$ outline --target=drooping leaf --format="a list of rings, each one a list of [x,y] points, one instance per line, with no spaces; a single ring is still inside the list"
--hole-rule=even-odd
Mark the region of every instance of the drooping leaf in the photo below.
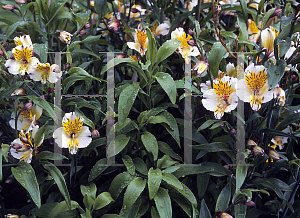
[[[148,174],[148,182],[149,196],[150,200],[152,200],[157,192],[160,186],[160,185],[162,178],[162,174],[161,170],[157,168],[158,169],[154,170],[153,167],[149,169]]]
[[[159,73],[155,74],[155,77],[157,81],[161,86],[169,97],[172,103],[175,104],[176,102],[176,98],[177,92],[175,83],[173,79],[170,75],[170,74],[162,72],[157,72]]]
[[[110,166],[108,165],[107,164],[107,159],[105,158],[103,158],[101,159],[95,163],[95,164],[92,168],[90,173],[88,179],[89,182],[95,179],[99,176],[102,175],[100,174]]]
[[[125,172],[118,174],[113,180],[110,185],[109,190],[109,191],[114,199],[116,200],[117,199],[119,195],[122,191],[135,177],[130,175],[128,172]]]
[[[172,207],[170,197],[167,189],[164,189],[160,187],[155,196],[154,195],[154,199],[158,213],[159,213],[160,217],[168,218],[172,218]]]
[[[147,151],[153,155],[154,160],[157,160],[158,154],[158,144],[156,139],[154,135],[147,131],[141,136],[141,139]]]
[[[158,50],[157,55],[157,59],[156,64],[158,64],[167,58],[175,52],[177,48],[181,45],[181,41],[180,41],[177,39],[171,39],[162,44],[162,45]]]
[[[94,203],[94,210],[98,210],[106,206],[115,200],[112,198],[110,193],[108,192],[104,192],[100,194],[99,194],[96,199]]]

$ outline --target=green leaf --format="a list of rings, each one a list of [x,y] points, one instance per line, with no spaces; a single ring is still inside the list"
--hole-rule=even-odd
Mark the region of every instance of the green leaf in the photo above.
[[[157,167],[161,169],[170,167],[171,166],[178,163],[179,162],[175,161],[167,155],[164,155],[163,157],[157,160]]]
[[[148,46],[146,56],[147,60],[151,62],[151,66],[153,66],[156,62],[157,51],[156,40],[153,35],[150,29],[148,27],[147,30]]]
[[[29,163],[23,161],[19,161],[17,167],[12,167],[11,169],[12,173],[18,182],[27,190],[31,197],[34,202],[37,206],[39,209],[41,206],[41,198],[40,194],[39,187],[35,173],[33,169]]]
[[[162,44],[162,45],[158,50],[157,55],[157,59],[156,63],[157,65],[164,60],[174,53],[179,46],[181,45],[181,41],[180,41],[177,39],[171,39]]]
[[[277,127],[277,130],[281,131],[286,128],[289,124],[293,123],[297,123],[300,119],[300,113],[293,113],[289,115],[282,120]]]
[[[175,188],[178,190],[184,189],[183,188],[183,187],[181,183],[173,174],[168,172],[168,171],[163,170],[162,173],[162,181],[163,179],[166,183]]]
[[[3,144],[1,145],[1,149],[0,156],[1,154],[4,158],[7,163],[8,161],[8,153],[10,149],[10,146],[7,144]]]
[[[202,173],[197,175],[197,183],[198,195],[201,200],[204,196],[207,189],[210,178],[210,175],[207,173]]]
[[[134,203],[138,198],[143,191],[146,185],[146,180],[140,177],[137,177],[130,182],[125,192],[123,200],[123,209],[125,212],[129,210]]]
[[[65,201],[68,207],[71,209],[71,202],[70,197],[66,184],[65,180],[60,170],[53,164],[49,162],[45,161],[44,160],[44,165],[43,165],[46,170],[48,170],[52,178],[53,178],[57,185],[61,193],[65,199]]]
[[[239,165],[239,163],[236,170],[236,193],[241,188],[243,184],[247,174],[248,166],[243,165]]]
[[[130,85],[125,88],[121,93],[119,98],[118,111],[119,116],[118,118],[118,122],[123,123],[126,119],[130,111],[138,93],[140,86],[139,88],[139,83],[135,82],[132,82],[134,83]]]
[[[189,201],[195,206],[197,206],[197,201],[193,193],[185,184],[181,183],[183,188],[181,189],[177,189],[175,186],[175,189]]]
[[[248,19],[247,7],[247,3],[246,0],[240,0],[240,2],[242,10],[244,21],[247,21]]]
[[[226,186],[224,187],[219,195],[218,199],[217,199],[215,211],[217,212],[221,212],[225,211],[228,207],[231,196],[231,182],[228,182]]]
[[[170,197],[167,189],[164,189],[160,187],[155,196],[154,195],[154,199],[156,206],[156,207],[160,216],[160,217],[167,218],[172,218],[172,207]]]
[[[275,9],[276,8],[272,8],[272,9],[267,10],[264,16],[263,25],[264,28],[266,24],[272,14],[274,13]]]
[[[135,177],[130,175],[128,172],[124,172],[119,174],[113,179],[109,188],[109,191],[114,199],[116,200],[117,199],[119,195],[122,191]]]
[[[9,27],[6,31],[6,37],[7,39],[11,36],[10,35],[14,33],[19,26],[21,26],[21,27],[28,23],[27,21],[19,21],[15,23],[10,26]]]
[[[210,67],[210,71],[213,77],[216,78],[218,74],[219,68],[220,63],[226,53],[226,49],[224,47],[220,42],[215,42],[217,43],[214,43],[212,48],[208,56],[208,62]],[[242,0],[244,1],[246,0]]]
[[[158,144],[156,139],[154,135],[149,132],[144,132],[144,133],[141,137],[141,139],[147,151],[153,155],[154,161],[157,160],[158,154]]]
[[[75,113],[77,117],[81,116],[84,120],[83,122],[87,125],[93,129],[96,129],[95,126],[94,122],[92,121],[87,117],[85,115],[78,107],[76,104],[75,109]]]
[[[105,80],[98,78],[94,77],[87,72],[81,68],[77,67],[72,67],[68,72],[68,75],[69,73],[70,77],[65,78],[62,84],[64,86],[66,86],[66,84],[71,83],[76,81],[85,80],[96,80],[100,82],[106,82]]]
[[[291,38],[285,38],[285,40],[280,41],[279,44],[279,58],[283,57],[287,52],[290,49],[291,45]]]
[[[17,82],[13,84],[9,87],[3,91],[2,91],[0,96],[0,100],[6,97],[10,97],[13,92],[17,89],[21,87],[23,83],[24,84],[25,82],[23,81],[17,81]]]
[[[152,206],[151,209],[151,218],[160,218],[159,214],[156,208]]]
[[[83,196],[86,195],[90,197],[95,200],[96,196],[97,188],[95,184],[96,183],[92,183],[87,186],[81,185],[80,186],[81,192]]]
[[[176,103],[176,96],[177,94],[176,85],[172,77],[168,73],[158,72],[159,73],[155,74],[155,77],[157,81],[164,90],[169,97],[173,105],[174,104]]]
[[[173,192],[168,193],[170,194],[171,199],[175,201],[184,211],[188,216],[188,217],[192,217],[192,209],[191,204],[187,199],[183,198],[181,194]]]
[[[162,124],[169,133],[174,139],[177,143],[180,148],[180,142],[178,126],[176,120],[172,114],[168,112],[164,111],[159,115],[163,115],[167,119],[170,124],[170,125],[172,128],[172,129],[167,125],[163,123]]]
[[[175,152],[173,150],[167,143],[160,141],[158,141],[158,149],[165,154],[168,155],[173,158],[182,162],[182,158]]]
[[[54,110],[52,106],[52,105],[42,98],[36,96],[30,95],[26,95],[26,98],[30,99],[33,103],[44,109],[46,111],[47,111],[51,118],[56,122],[57,122],[57,119],[55,119],[54,114]]]
[[[133,176],[135,175],[135,166],[133,162],[132,158],[127,155],[125,155],[122,159],[126,167],[128,172]]]
[[[94,205],[94,210],[98,210],[106,206],[115,200],[112,198],[110,193],[108,192],[104,192],[100,194],[99,194],[96,199]]]
[[[41,62],[43,63],[47,63],[47,57],[48,45],[47,43],[41,44],[34,43],[33,45],[33,49],[35,52],[35,53],[39,55],[40,59]],[[34,23],[36,24],[35,21]]]
[[[156,116],[154,116],[148,117],[150,118],[146,121],[149,123],[155,124],[164,123],[168,125],[169,125],[169,127],[173,130],[169,122],[164,116],[160,115]]]
[[[95,164],[91,170],[90,174],[89,175],[88,180],[89,182],[95,179],[99,176],[102,175],[100,174],[110,166],[108,165],[107,164],[107,159],[105,158],[103,158],[101,159],[95,163]]]
[[[40,145],[44,139],[44,135],[46,124],[49,122],[46,122],[42,127],[38,129],[34,137],[34,143],[36,147],[40,146]]]
[[[222,142],[215,142],[211,143],[207,143],[198,145],[192,145],[193,148],[199,150],[209,152],[214,152],[227,151],[231,151],[231,149],[229,149],[227,144]]]
[[[234,204],[235,217],[238,218],[245,218],[247,213],[247,206],[243,204],[236,204],[235,206]]]
[[[38,153],[36,157],[36,160],[42,160],[46,159],[51,160],[59,160],[66,159],[68,158],[59,153],[53,153],[49,151],[43,151],[39,153]]]
[[[49,213],[52,211],[55,206],[59,204],[58,202],[51,202],[53,203],[48,203],[41,205],[41,207],[40,208],[36,207],[30,211],[30,213],[36,216],[41,217],[48,217]]]
[[[148,170],[147,166],[143,160],[141,158],[137,157],[133,159],[133,162],[135,166],[136,170],[137,171],[145,175],[148,175]]]
[[[126,146],[128,143],[130,139],[130,137],[128,137],[124,134],[119,134],[121,135],[116,136],[115,140],[110,142],[107,149],[107,157],[111,157],[116,155],[120,153]]]
[[[270,61],[265,64],[268,69],[268,84],[270,89],[273,89],[279,82],[283,76],[285,72],[286,62],[283,60],[278,60],[278,61],[275,68],[274,64]]]
[[[201,204],[199,218],[212,218],[209,210],[206,204],[204,198],[201,202]]]
[[[162,173],[160,169],[158,169],[154,170],[153,167],[151,167],[148,172],[148,182],[149,196],[150,200],[152,200],[157,192],[160,186],[160,185],[162,178]]]
[[[53,218],[62,213],[69,210],[73,210],[80,207],[80,206],[77,202],[73,201],[70,201],[70,206],[65,202],[67,201],[63,201],[61,202],[54,207],[48,215],[47,217],[53,217]]]
[[[116,214],[106,214],[102,216],[100,217],[102,218],[122,218],[122,217]]]
[[[94,8],[96,12],[98,15],[98,20],[102,20],[102,19],[106,14],[108,10],[107,1],[108,0],[97,0],[96,2],[95,0],[94,7]]]
[[[185,166],[180,166],[173,174],[174,176],[178,178],[183,177],[187,175],[203,173],[211,172],[214,171],[214,166],[211,167],[207,166],[202,166],[198,165],[192,166],[194,165],[189,166],[187,165],[183,165]],[[223,168],[225,169],[224,166]]]
[[[83,202],[85,206],[87,211],[91,211],[95,201],[94,199],[87,195],[84,195],[83,200]]]

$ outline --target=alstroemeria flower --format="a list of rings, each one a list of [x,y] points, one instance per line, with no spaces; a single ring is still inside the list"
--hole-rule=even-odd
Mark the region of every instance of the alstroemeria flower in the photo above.
[[[187,0],[185,3],[185,9],[186,7],[189,11],[193,10],[194,6],[195,6],[199,3],[198,2],[197,0]]]
[[[34,140],[36,133],[39,128],[39,126],[35,126],[32,130],[32,132],[29,132],[25,134],[21,129],[21,131],[19,135],[19,138],[14,140],[11,145],[10,152],[13,157],[20,160],[21,161],[25,161],[29,163],[31,162],[33,154],[33,152],[38,152],[37,148],[42,144],[44,137],[42,138],[41,142],[38,143],[40,144],[35,144]]]
[[[65,31],[60,31],[60,36],[58,38],[63,42],[67,44],[70,44],[71,42],[71,37],[74,36],[70,33]]]
[[[284,106],[286,100],[285,97],[285,91],[280,87],[275,87],[274,90],[274,98],[276,98],[278,102],[278,103],[280,106]]]
[[[60,70],[59,66],[55,64],[50,65],[49,63],[41,63],[37,60],[34,60],[28,70],[28,73],[31,79],[35,81],[40,81],[44,84],[48,81],[51,83],[56,83],[61,76],[62,76],[62,72]]]
[[[284,144],[288,143],[288,137],[282,136],[274,136],[271,141],[273,144],[274,142],[274,145],[278,146],[281,151],[284,147]],[[290,131],[288,126],[287,128],[286,128],[283,130],[282,131],[283,133],[290,134]]]
[[[213,111],[216,119],[221,119],[225,112],[229,112],[233,110],[237,107],[238,99],[236,92],[236,85],[237,79],[228,76],[224,76],[220,79],[218,79],[214,81],[213,85],[213,89],[209,89],[207,86],[207,89],[201,90],[203,93],[203,98],[202,103],[205,108],[210,111]]]
[[[14,36],[14,41],[16,46],[22,45],[24,46],[28,46],[31,50],[33,49],[33,45],[31,39],[29,35],[23,35],[25,36],[15,37]]]
[[[29,47],[31,46],[17,45],[12,51],[12,53],[15,59],[10,59],[6,61],[5,66],[11,74],[18,74],[25,75],[26,71],[27,73],[28,68],[33,62],[37,60],[35,57],[32,57],[32,48]]]
[[[134,38],[135,42],[127,42],[128,47],[131,49],[133,49],[139,52],[141,56],[144,56],[146,51],[147,51],[148,43],[148,39],[145,31],[137,29],[136,28]]]
[[[197,71],[197,75],[200,76],[205,72],[206,72],[209,67],[209,66],[208,62],[204,61],[202,61],[198,62],[194,67],[193,70],[196,70]]]
[[[92,141],[91,134],[91,133],[88,127],[82,125],[84,120],[82,117],[77,117],[74,112],[70,112],[72,113],[66,113],[64,117],[63,118],[62,123],[63,127],[61,127],[55,130],[53,134],[53,138],[59,142],[58,145],[63,148],[68,148],[70,153],[72,154],[76,154],[79,147],[80,148],[84,148],[88,146],[91,142]]]
[[[250,20],[248,20],[249,27],[248,28],[248,34],[251,35],[247,38],[251,41],[256,43],[258,40],[260,36],[260,31],[256,25],[254,21]],[[260,22],[259,24],[260,28],[261,28]]]
[[[228,63],[226,66],[226,71],[227,75],[232,77],[237,78],[237,70],[233,63]]]
[[[180,53],[185,60],[186,64],[189,64],[190,62],[190,56],[197,56],[201,54],[196,46],[190,46],[188,43],[188,42],[192,37],[189,35],[187,36],[183,29],[184,28],[176,28],[171,34],[171,38],[173,39],[175,38],[182,42],[182,43],[178,49],[178,53]]]
[[[250,102],[251,108],[256,111],[257,111],[261,108],[261,104],[270,101],[273,97],[273,91],[269,91],[269,87],[268,85],[266,68],[262,65],[253,66],[255,65],[253,63],[246,68],[245,73],[245,79],[242,79],[238,81],[238,87],[237,94],[240,99],[245,102]]]
[[[150,29],[152,32],[154,37],[157,37],[158,35],[162,35],[164,36],[168,34],[170,27],[170,23],[166,21],[167,22],[163,22],[163,23],[158,25],[156,22],[152,27],[151,25]]]
[[[18,109],[20,114],[18,117],[17,124],[17,130],[22,130],[26,132],[26,133],[32,129],[36,124],[38,119],[41,117],[43,110],[42,108],[36,105],[34,105],[30,108],[29,109],[25,108],[23,108],[27,106],[20,105]],[[12,118],[9,122],[10,126],[14,129],[15,129],[15,116],[13,112],[12,117]]]

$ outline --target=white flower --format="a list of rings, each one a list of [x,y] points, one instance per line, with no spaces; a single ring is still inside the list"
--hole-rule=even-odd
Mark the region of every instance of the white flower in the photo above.
[[[200,53],[197,47],[189,45],[188,42],[192,37],[189,35],[187,36],[183,29],[184,28],[176,28],[171,34],[171,38],[173,39],[175,38],[182,42],[182,43],[178,49],[178,53],[180,53],[183,57],[185,60],[186,64],[190,63],[190,56],[196,56],[200,55]]]
[[[28,47],[32,50],[33,49],[33,45],[31,39],[29,35],[23,35],[25,36],[15,37],[14,36],[14,41],[16,45],[17,46],[22,45],[26,47]]]
[[[284,106],[286,100],[285,97],[285,91],[280,87],[275,87],[274,90],[274,98],[276,98],[278,102],[278,103],[280,106]]]
[[[137,29],[136,28],[134,38],[135,42],[127,42],[128,47],[131,49],[133,49],[139,52],[141,56],[144,56],[146,51],[147,51],[148,43],[148,39],[145,31],[144,31]]]
[[[28,69],[28,73],[31,79],[35,81],[40,81],[44,84],[48,81],[51,83],[56,83],[61,76],[62,76],[62,72],[60,70],[59,66],[55,64],[50,65],[49,63],[40,63],[36,58],[29,67]]]
[[[225,112],[229,112],[233,110],[237,107],[238,99],[237,95],[236,94],[236,85],[237,79],[228,76],[224,76],[220,79],[218,79],[214,80],[213,89],[211,89],[208,87],[200,90],[203,92],[203,98],[202,103],[205,108],[210,111],[213,111],[216,119],[221,119]]]
[[[158,25],[156,22],[152,27],[151,25],[150,29],[152,32],[154,37],[157,37],[158,35],[162,35],[164,36],[168,34],[170,27],[170,23],[167,21],[164,22]]]
[[[65,31],[60,31],[60,36],[58,38],[63,42],[69,44],[71,43],[71,37],[74,36],[70,33]]]
[[[279,146],[279,148],[281,151],[284,147],[284,144],[288,142],[288,137],[280,136],[274,136],[271,141],[273,143],[278,146]],[[290,134],[290,131],[288,126],[286,129],[282,130],[283,133]]]
[[[35,57],[32,57],[32,48],[29,47],[31,46],[17,45],[12,51],[13,56],[14,54],[15,61],[14,59],[10,59],[6,61],[5,66],[11,74],[18,74],[25,75],[26,71],[27,73],[28,68],[33,62],[37,60]]]
[[[264,29],[261,33],[261,41],[264,47],[265,48],[269,51],[271,52],[275,49],[274,48],[275,32],[269,28]]]
[[[237,71],[236,68],[233,63],[231,63],[229,62],[226,66],[226,72],[228,76],[235,77],[236,79],[237,75]]]
[[[34,150],[36,152],[37,152],[37,148],[42,144],[44,137],[44,135],[40,143],[37,146],[34,142],[35,135],[39,128],[38,124],[37,127],[36,125],[32,130],[32,132],[29,132],[25,134],[24,133],[22,129],[19,135],[19,138],[14,140],[11,145],[10,152],[13,157],[20,160],[21,161],[25,161],[29,163],[31,162]]]
[[[76,154],[79,147],[80,148],[84,148],[88,146],[91,142],[92,141],[91,134],[88,127],[84,126],[83,125],[83,120],[85,120],[81,117],[77,117],[74,112],[70,112],[72,113],[66,113],[64,117],[63,118],[62,123],[63,127],[61,127],[55,130],[53,134],[53,137],[61,148],[68,148],[70,153],[72,154]]]
[[[245,79],[242,79],[238,81],[237,88],[237,94],[240,99],[245,102],[250,102],[251,108],[256,111],[257,111],[261,108],[261,104],[270,101],[273,97],[273,90],[269,91],[269,87],[268,85],[266,69],[264,66],[260,65],[254,66],[254,64],[251,64],[246,68],[245,73]]]
[[[197,7],[198,1],[198,0],[187,0],[185,3],[185,8],[187,8],[190,12],[196,5]]]
[[[22,130],[26,132],[26,133],[31,130],[35,125],[38,119],[41,117],[43,109],[40,107],[36,105],[33,105],[30,109],[26,110],[23,110],[23,105],[20,105],[18,109],[20,114],[18,117],[17,124],[17,130]],[[9,122],[10,126],[14,129],[15,129],[15,116],[13,112],[12,117],[12,118]]]
[[[209,66],[208,62],[204,61],[202,61],[198,62],[194,67],[193,70],[196,70],[197,71],[197,75],[200,76],[205,72],[206,72],[209,67]]]

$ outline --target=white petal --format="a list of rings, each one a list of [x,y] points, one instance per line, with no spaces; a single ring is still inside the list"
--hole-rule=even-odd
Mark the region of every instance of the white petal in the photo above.
[[[245,74],[247,74],[251,72],[252,71],[256,74],[262,70],[264,69],[268,70],[262,65],[258,65],[254,66],[253,62],[252,64],[248,66],[245,70]]]
[[[55,64],[53,64],[52,66],[51,64],[50,72],[48,80],[51,83],[56,83],[62,75],[62,71],[60,71],[59,66]]]
[[[237,81],[237,89],[236,93],[240,100],[244,101],[245,102],[250,102],[249,96],[252,94],[251,91],[247,85],[245,79],[244,79]]]
[[[42,108],[36,105],[33,105],[31,109],[32,113],[32,114],[36,116],[35,118],[36,120],[39,119],[42,114],[43,110]]]
[[[59,147],[64,148],[68,148],[68,142],[70,138],[70,136],[65,133],[67,132],[65,132],[63,127],[60,127],[54,131],[53,136],[53,137],[55,141],[55,143],[57,143]]]
[[[6,61],[5,66],[8,69],[9,73],[13,74],[15,75],[20,73],[20,67],[22,64],[21,62],[17,60],[10,59]]]
[[[133,49],[137,51],[140,51],[141,47],[142,46],[138,43],[132,42],[127,42],[128,47],[131,49]]]
[[[71,120],[72,121],[78,117],[76,116],[75,112],[71,112],[69,113],[65,113],[64,118],[67,118]]]
[[[92,139],[90,136],[91,136],[91,132],[90,132],[88,127],[87,126],[83,126],[80,132],[75,135],[75,138],[77,138],[79,142],[79,144],[78,148],[84,148],[86,147],[91,143]]]
[[[203,93],[203,97],[202,102],[203,105],[207,110],[212,111],[214,112],[219,103],[219,96],[214,93],[216,92],[212,89],[209,90]]]
[[[268,102],[273,99],[273,91],[271,90],[272,91],[267,91],[267,92],[263,94],[264,100],[263,98],[262,103],[264,103]]]
[[[226,107],[225,112],[229,112],[236,109],[236,108],[238,104],[238,97],[235,92],[231,94],[229,98],[229,101],[230,105]]]
[[[159,25],[156,29],[156,36],[161,35],[163,35],[164,36],[168,34],[170,27],[167,23],[163,23]]]
[[[285,55],[284,59],[289,59],[292,55],[296,49],[296,48],[292,46],[292,48],[291,46]]]

